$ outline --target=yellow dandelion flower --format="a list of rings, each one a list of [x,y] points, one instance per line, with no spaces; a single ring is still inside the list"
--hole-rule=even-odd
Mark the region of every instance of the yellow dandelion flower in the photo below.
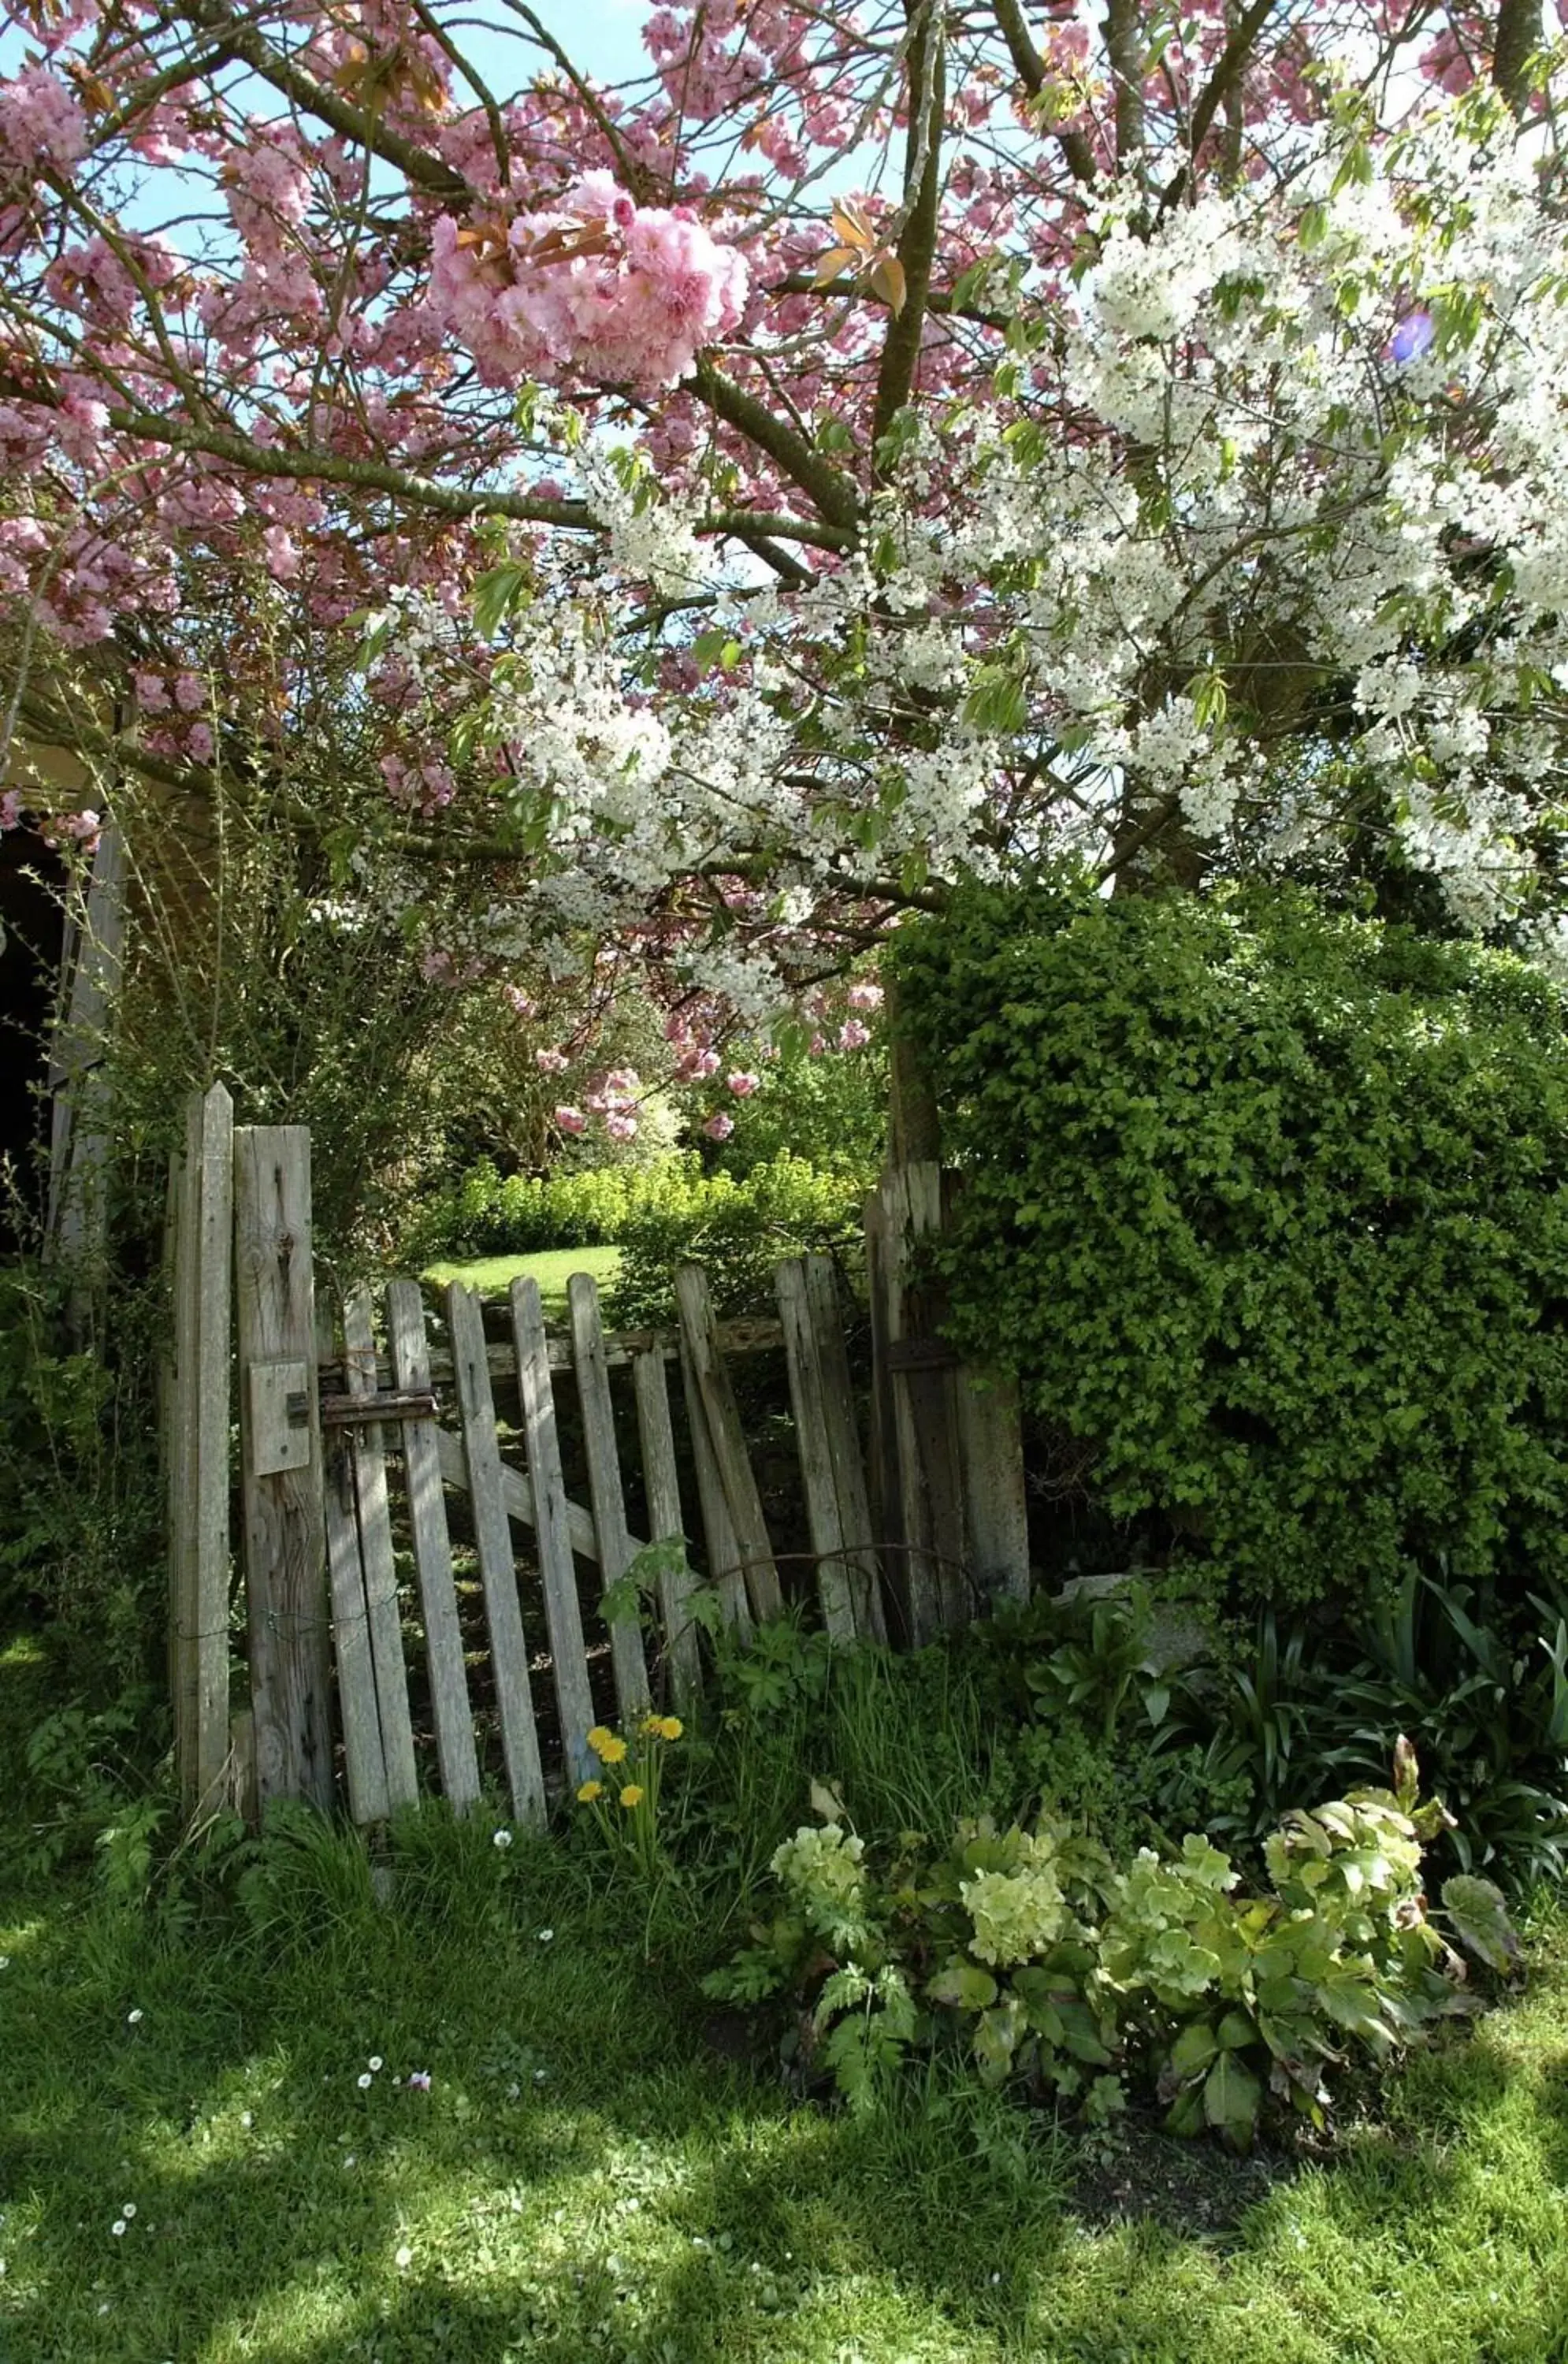
[[[612,1765],[622,1761],[627,1754],[627,1743],[606,1727],[596,1726],[591,1729],[587,1736],[590,1746],[602,1764]]]
[[[657,1731],[664,1740],[671,1742],[679,1740],[683,1736],[684,1727],[682,1720],[674,1716],[665,1716],[657,1720]]]
[[[604,1784],[596,1779],[588,1779],[580,1786],[576,1793],[579,1802],[592,1802],[603,1795]]]
[[[659,1715],[651,1712],[644,1716],[640,1728],[645,1734],[653,1735],[661,1734],[664,1719]]]
[[[642,1786],[633,1783],[622,1788],[619,1793],[619,1802],[622,1808],[629,1811],[636,1808],[641,1801],[645,1793]]]

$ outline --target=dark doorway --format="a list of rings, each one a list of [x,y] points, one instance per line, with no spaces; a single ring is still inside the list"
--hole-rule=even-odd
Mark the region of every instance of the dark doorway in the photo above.
[[[21,1243],[17,1235],[42,1217],[45,1188],[44,1160],[49,1027],[62,953],[64,867],[56,854],[30,830],[0,831],[0,1169],[9,1169],[10,1182],[0,1186],[0,1255],[14,1253]]]

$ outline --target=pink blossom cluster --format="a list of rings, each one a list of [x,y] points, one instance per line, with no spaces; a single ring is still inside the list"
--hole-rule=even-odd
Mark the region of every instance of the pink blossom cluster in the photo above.
[[[392,801],[406,809],[417,810],[424,818],[430,818],[452,802],[458,790],[455,776],[446,763],[434,759],[411,764],[391,752],[381,756],[379,766]]]
[[[83,157],[88,143],[86,120],[80,105],[64,82],[42,66],[29,66],[15,78],[0,84],[0,157],[30,170],[46,163],[65,170]]]
[[[440,323],[472,352],[486,383],[502,385],[530,375],[572,376],[651,391],[674,385],[691,373],[698,348],[739,327],[747,295],[747,264],[738,248],[718,244],[689,208],[639,208],[606,172],[586,174],[552,213],[523,213],[486,228],[466,227],[449,215],[435,223],[428,304]]]
[[[622,1067],[609,1070],[599,1087],[586,1097],[584,1105],[589,1112],[602,1119],[606,1134],[611,1140],[625,1143],[636,1137],[639,1126],[638,1110],[642,1087],[636,1070]]]

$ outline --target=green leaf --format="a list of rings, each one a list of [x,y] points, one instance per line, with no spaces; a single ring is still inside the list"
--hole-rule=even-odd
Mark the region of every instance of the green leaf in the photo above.
[[[1446,1880],[1441,1890],[1442,1906],[1461,1944],[1495,1971],[1507,1976],[1517,1969],[1523,1956],[1520,1942],[1509,1917],[1505,1898],[1493,1883],[1477,1876],[1461,1873]]]
[[[1202,2089],[1204,2116],[1207,2124],[1220,2133],[1230,2147],[1243,2153],[1250,2149],[1254,2136],[1263,2091],[1259,2079],[1240,2064],[1234,2052],[1224,2052],[1218,2057]]]
[[[996,1980],[983,1968],[959,1957],[929,1982],[926,1990],[931,2000],[967,2011],[983,2011],[995,2003],[999,1991]]]
[[[530,569],[508,561],[476,578],[473,606],[476,630],[486,639],[493,638],[512,608],[521,604],[531,581]]]
[[[1215,2058],[1218,2045],[1214,2026],[1207,2021],[1189,2022],[1182,2030],[1171,2048],[1170,2063],[1171,2070],[1185,2083],[1205,2071]]]

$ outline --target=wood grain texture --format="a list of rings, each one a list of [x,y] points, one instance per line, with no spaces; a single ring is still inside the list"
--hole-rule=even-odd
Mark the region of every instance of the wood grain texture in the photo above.
[[[547,1818],[547,1804],[528,1674],[528,1656],[520,1609],[507,1515],[502,1490],[502,1469],[478,1299],[456,1282],[444,1292],[476,1550],[485,1603],[503,1747],[514,1812],[523,1823],[542,1829]]]
[[[861,1635],[880,1644],[886,1641],[879,1556],[876,1552],[866,1471],[840,1308],[838,1274],[830,1257],[816,1255],[804,1258],[806,1295],[815,1336],[823,1395],[823,1414],[839,1505],[846,1572],[853,1600],[856,1629]]]
[[[586,1735],[596,1721],[591,1692],[554,1400],[539,1287],[531,1277],[514,1281],[510,1297],[524,1435],[534,1503],[536,1547],[544,1595],[558,1716],[572,1790],[597,1771]]]
[[[790,1394],[812,1552],[817,1561],[817,1584],[825,1629],[831,1639],[847,1644],[856,1638],[857,1623],[844,1556],[844,1536],[824,1409],[824,1388],[803,1259],[789,1259],[777,1266],[775,1285],[784,1330]]]
[[[350,1431],[367,1616],[389,1805],[393,1811],[417,1802],[418,1791],[388,1494],[384,1433],[378,1424],[369,1422],[361,1432]],[[346,1298],[343,1313],[344,1363],[348,1393],[359,1397],[374,1395],[376,1354],[369,1290],[356,1288]]]
[[[220,1805],[229,1749],[230,1427],[233,1239],[233,1130],[230,1095],[220,1083],[187,1100],[184,1148],[173,1173],[173,1353],[167,1399],[171,1602],[171,1666],[182,1811],[187,1821],[205,1818]]]
[[[627,1525],[596,1283],[589,1274],[575,1274],[568,1278],[568,1304],[590,1482],[590,1494],[602,1580],[606,1589],[622,1578],[635,1553]],[[629,1720],[647,1710],[650,1694],[639,1626],[632,1619],[618,1618],[608,1622],[617,1702],[622,1718]]]
[[[258,1801],[263,1808],[273,1798],[303,1799],[328,1811],[333,1801],[328,1620],[320,1439],[314,1388],[308,1390],[309,1466],[259,1478],[248,1455],[248,1388],[241,1386],[242,1507]],[[234,1142],[237,1334],[241,1374],[253,1363],[315,1358],[316,1349],[311,1233],[309,1133],[299,1127],[237,1128]]]
[[[780,1615],[783,1604],[777,1569],[730,1380],[719,1345],[706,1276],[699,1266],[686,1264],[677,1268],[675,1288],[684,1340],[706,1421],[708,1445],[717,1472],[742,1566],[751,1612],[760,1623]]]
[[[666,1369],[662,1355],[650,1351],[633,1358],[633,1380],[652,1542],[685,1537]],[[660,1575],[660,1611],[672,1697],[684,1714],[693,1710],[700,1691],[701,1674],[697,1631],[687,1604],[695,1582],[688,1561],[684,1569]]]
[[[426,1639],[427,1666],[441,1791],[455,1812],[467,1812],[479,1801],[481,1788],[454,1578],[439,1452],[432,1422],[407,1422],[403,1431],[408,1508]],[[388,1340],[396,1386],[412,1391],[429,1385],[429,1356],[421,1292],[416,1281],[405,1279],[389,1282],[386,1294]],[[451,1439],[462,1465],[462,1439]]]
[[[742,1557],[710,1439],[702,1395],[690,1356],[682,1344],[683,1385],[703,1527],[708,1581],[718,1593],[726,1623],[740,1641],[749,1640],[754,1629],[741,1562]]]

